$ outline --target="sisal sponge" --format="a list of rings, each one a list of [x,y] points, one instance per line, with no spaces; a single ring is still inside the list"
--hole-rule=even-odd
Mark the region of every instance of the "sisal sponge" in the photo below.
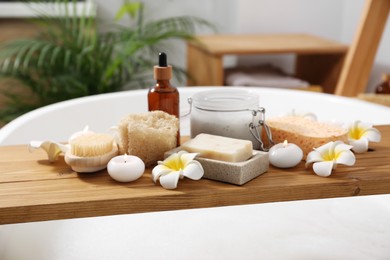
[[[285,139],[290,143],[294,143],[302,149],[305,157],[314,148],[316,148],[331,141],[336,141],[338,140],[346,142],[348,138],[346,129],[330,124],[316,121],[298,116],[284,116],[268,119],[267,123],[271,130],[272,136],[274,143],[282,143]]]
[[[156,164],[158,160],[163,160],[165,152],[176,147],[177,140],[176,138],[179,127],[179,121],[176,117],[162,111],[155,111],[141,114],[131,114],[123,118],[118,125],[120,137],[119,147],[122,154],[125,153],[132,155],[137,156],[143,160],[146,166]]]

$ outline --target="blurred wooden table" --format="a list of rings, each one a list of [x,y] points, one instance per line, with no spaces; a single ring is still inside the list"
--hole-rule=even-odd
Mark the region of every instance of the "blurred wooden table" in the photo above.
[[[198,36],[199,43],[193,42],[189,42],[187,46],[187,67],[190,77],[187,84],[191,86],[220,86],[224,85],[224,76],[223,57],[227,55],[249,55],[272,54],[292,54],[296,55],[295,76],[309,82],[313,85],[321,85],[326,93],[333,93],[343,64],[344,58],[348,50],[349,46],[311,35],[299,34],[276,34],[274,35],[218,35]]]
[[[335,90],[335,94],[345,96],[354,97],[361,93],[365,93],[366,89],[373,66],[379,45],[381,41],[382,35],[386,25],[390,10],[390,0],[365,0],[365,4],[361,16],[354,38],[350,46]]]
[[[99,216],[121,214],[213,207],[283,201],[340,197],[390,193],[390,125],[377,127],[382,133],[382,142],[370,144],[374,151],[356,155],[357,161],[354,166],[339,166],[335,172],[328,178],[316,176],[311,169],[305,169],[303,161],[295,168],[282,170],[271,167],[268,172],[242,186],[237,186],[204,179],[197,181],[186,179],[180,180],[176,190],[165,190],[158,184],[154,184],[151,178],[151,169],[147,169],[145,174],[135,182],[129,183],[119,183],[111,179],[105,170],[91,174],[78,174],[74,172],[64,162],[63,157],[53,164],[48,163],[45,152],[40,150],[33,153],[29,153],[26,145],[18,146],[0,146],[0,224]]]

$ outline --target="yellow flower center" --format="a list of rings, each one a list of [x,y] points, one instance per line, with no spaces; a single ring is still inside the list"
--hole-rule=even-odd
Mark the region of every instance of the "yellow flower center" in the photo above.
[[[167,161],[165,165],[169,168],[175,171],[178,171],[184,169],[184,165],[182,161],[183,160],[177,159],[175,160],[171,160]]]
[[[333,152],[335,151],[327,151],[326,153],[322,155],[323,160],[326,161],[336,161],[340,155],[341,153],[342,152],[336,153]]]
[[[351,139],[358,140],[363,136],[364,130],[365,129],[358,127],[356,127],[352,129],[349,132],[349,138]]]

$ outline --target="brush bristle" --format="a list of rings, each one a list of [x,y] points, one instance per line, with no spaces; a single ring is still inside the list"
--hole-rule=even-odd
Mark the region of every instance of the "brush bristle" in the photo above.
[[[89,134],[87,135],[83,135],[78,137],[74,139],[70,142],[71,150],[71,154],[82,157],[90,157],[103,155],[110,152],[113,148],[114,139],[111,135],[107,134]]]

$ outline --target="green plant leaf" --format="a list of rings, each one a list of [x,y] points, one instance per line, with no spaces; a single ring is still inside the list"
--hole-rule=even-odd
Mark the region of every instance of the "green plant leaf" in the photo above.
[[[118,11],[115,16],[115,20],[118,21],[122,19],[125,15],[129,15],[131,18],[135,18],[138,12],[140,11],[142,3],[138,2],[132,2],[126,1],[121,7]]]
[[[6,95],[8,103],[7,108],[0,112],[0,121],[9,120],[32,109],[60,101],[83,96],[130,89],[147,88],[153,81],[152,68],[156,61],[156,55],[163,47],[165,42],[172,39],[189,40],[195,40],[193,36],[198,27],[203,26],[211,28],[211,24],[204,20],[194,17],[180,16],[148,21],[144,21],[144,11],[145,5],[139,1],[127,1],[118,12],[117,19],[121,19],[126,13],[134,20],[128,25],[113,24],[108,31],[98,31],[95,18],[84,11],[80,17],[74,13],[76,0],[49,0],[60,11],[62,15],[56,16],[43,10],[36,10],[40,17],[30,20],[42,29],[31,39],[20,39],[0,44],[0,80],[10,77],[20,82],[21,86],[31,93],[29,100],[18,93],[11,91],[12,85]],[[185,79],[185,70],[174,66],[174,76],[178,79]]]

